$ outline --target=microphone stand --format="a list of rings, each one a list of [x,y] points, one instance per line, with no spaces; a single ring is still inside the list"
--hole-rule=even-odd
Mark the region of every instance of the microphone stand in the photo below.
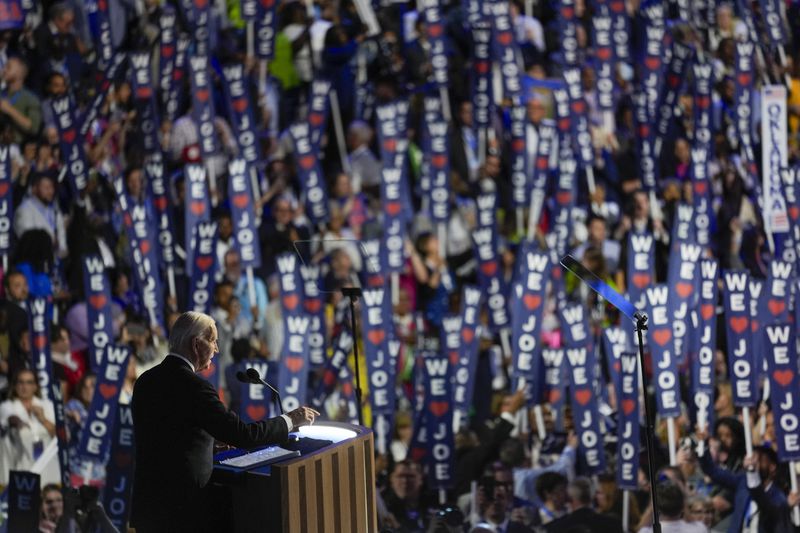
[[[643,334],[648,328],[646,324],[648,319],[647,315],[638,311],[635,315],[636,321],[636,330],[638,338],[638,343],[644,400],[646,427],[645,435],[648,458],[648,473],[650,480],[650,488],[653,510],[653,533],[661,533],[661,527],[658,508],[655,469],[654,445],[655,435],[655,415],[647,389],[647,385],[645,371],[645,364]]]
[[[358,417],[359,425],[363,426],[362,390],[361,386],[359,365],[358,336],[356,327],[355,304],[362,293],[362,289],[358,287],[342,287],[341,291],[344,296],[349,298],[349,303],[351,323],[351,327],[353,334],[353,346],[355,366],[355,380],[356,382],[355,393],[358,410]]]

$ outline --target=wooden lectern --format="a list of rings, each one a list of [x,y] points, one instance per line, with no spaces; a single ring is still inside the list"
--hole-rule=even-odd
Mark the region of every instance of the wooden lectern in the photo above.
[[[377,532],[373,435],[370,429],[362,426],[331,422],[322,422],[313,426],[300,428],[300,441],[282,446],[288,449],[299,449],[303,455],[265,466],[244,471],[216,464],[211,481],[229,491],[232,501],[232,524],[230,531],[237,533],[300,533],[325,532],[340,533],[359,532],[368,533]],[[311,446],[304,445],[304,441],[315,444]]]

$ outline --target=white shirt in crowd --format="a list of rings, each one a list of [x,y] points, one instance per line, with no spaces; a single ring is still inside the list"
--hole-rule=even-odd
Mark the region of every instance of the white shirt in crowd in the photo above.
[[[0,403],[0,425],[7,434],[2,438],[2,452],[6,468],[0,476],[5,484],[8,470],[30,470],[35,461],[34,452],[41,453],[52,438],[45,427],[33,414],[29,413],[19,399],[11,399]],[[32,400],[33,405],[41,407],[47,420],[55,424],[54,405],[48,400],[35,397]],[[9,419],[13,416],[18,417],[25,425],[15,429],[9,428]]]

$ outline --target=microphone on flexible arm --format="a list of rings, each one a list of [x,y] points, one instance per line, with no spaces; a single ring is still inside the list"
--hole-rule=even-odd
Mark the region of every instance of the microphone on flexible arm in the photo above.
[[[285,414],[282,404],[281,397],[279,391],[266,381],[262,379],[258,371],[253,368],[248,368],[246,372],[238,371],[236,374],[237,379],[241,382],[245,383],[258,384],[262,385],[270,389],[273,393],[273,397],[277,399],[277,403],[281,414]]]

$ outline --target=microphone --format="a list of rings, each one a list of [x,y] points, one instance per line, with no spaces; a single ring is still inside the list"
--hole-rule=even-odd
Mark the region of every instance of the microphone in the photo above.
[[[270,389],[277,401],[281,414],[285,414],[282,404],[281,397],[279,391],[270,384],[261,378],[260,373],[255,368],[247,368],[246,373],[239,370],[236,374],[237,379],[242,383],[260,384]]]

